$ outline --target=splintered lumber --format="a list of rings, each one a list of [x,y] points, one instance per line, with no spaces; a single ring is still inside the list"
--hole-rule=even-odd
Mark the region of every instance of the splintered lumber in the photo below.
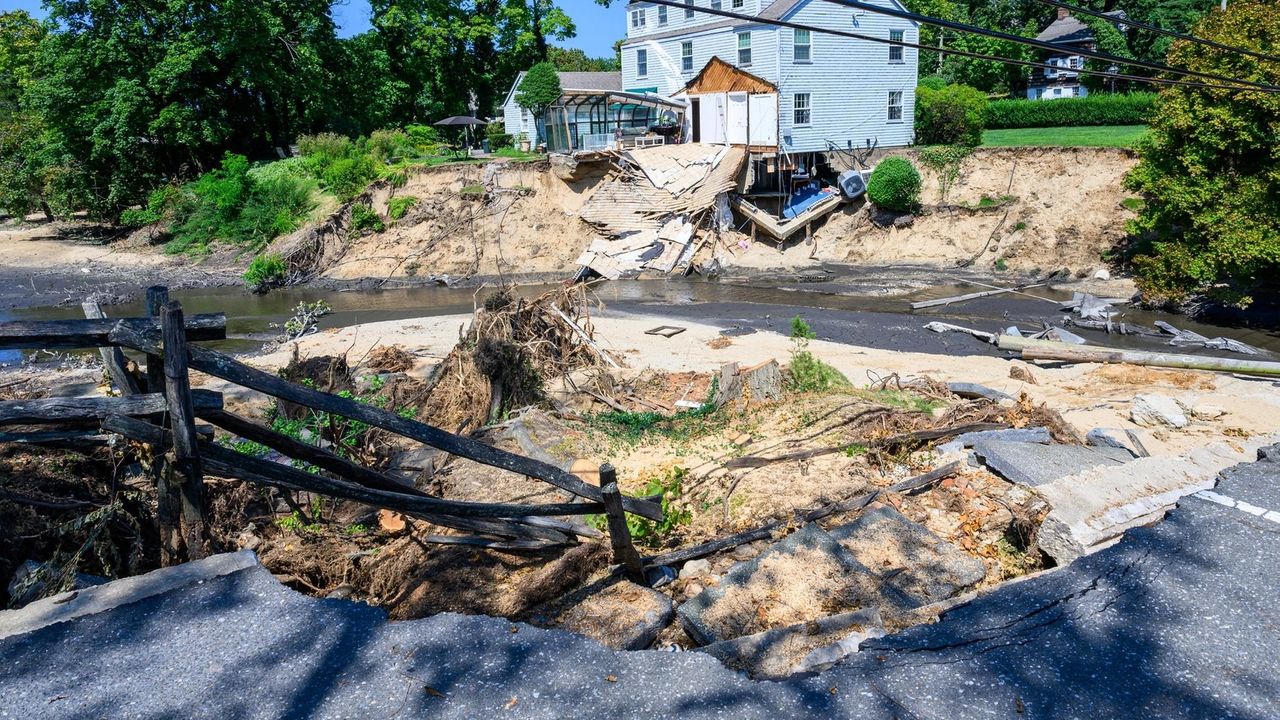
[[[549,307],[580,339],[611,367],[615,369],[620,369],[619,364],[601,348],[583,329],[556,306],[553,304]]]
[[[149,393],[122,397],[100,397],[50,398],[0,402],[0,425],[90,422],[111,415],[135,416],[162,413],[167,410],[167,402],[163,394]],[[209,391],[193,391],[192,396],[195,405],[203,409],[220,409],[222,405],[222,394]]]
[[[918,431],[900,434],[864,443],[869,448],[895,447],[942,439],[971,432],[1005,429],[1011,426],[1004,423],[974,423],[953,427]],[[725,467],[729,469],[754,468],[763,467],[773,463],[794,460],[803,460],[844,451],[854,443],[850,442],[837,445],[783,454],[776,456],[746,456],[732,459],[725,463]]]
[[[943,322],[937,321],[932,321],[924,325],[925,329],[938,333],[957,332],[968,334],[974,337],[989,343],[996,343],[996,334]]]
[[[628,581],[642,585],[647,584],[642,560],[634,547],[621,501],[621,494],[616,481],[616,469],[610,464],[606,463],[599,468],[599,475],[614,563],[623,567]]]
[[[163,392],[164,385],[163,366],[163,358],[155,354],[146,354],[146,373],[149,392]],[[146,310],[149,317],[158,318],[164,306],[168,304],[168,289],[163,286],[152,286],[146,290]],[[189,340],[194,338],[188,336]]]
[[[189,364],[191,368],[273,396],[326,412],[361,421],[421,442],[449,453],[481,463],[538,479],[574,494],[600,503],[602,497],[599,488],[593,487],[558,467],[532,458],[528,458],[391,413],[373,406],[294,384],[276,376],[250,367],[227,355],[207,348],[188,346]],[[110,335],[112,341],[143,352],[161,352],[161,345],[156,335],[120,323]],[[652,520],[661,520],[664,514],[659,504],[625,497],[622,502],[627,511]],[[568,514],[539,512],[527,514],[545,515]]]
[[[60,349],[98,347],[116,344],[108,337],[114,328],[122,325],[140,332],[155,332],[158,328],[158,320],[133,318],[129,319],[78,319],[47,321],[13,321],[0,323],[0,349]],[[209,340],[226,339],[226,319],[223,313],[193,315],[185,321],[187,340]]]
[[[173,440],[174,458],[171,468],[179,483],[183,535],[189,561],[205,557],[204,544],[203,474],[195,427],[195,412],[189,379],[183,311],[179,303],[166,304],[161,317],[162,321],[165,392]]]
[[[99,347],[99,352],[109,376],[122,395],[134,395],[140,393],[140,388],[136,378],[127,371],[125,357],[119,347],[111,346]],[[97,301],[85,301],[81,306],[87,319],[106,319],[107,317]]]
[[[802,513],[797,512],[790,518],[769,523],[762,526],[695,546],[674,551],[650,558],[645,563],[651,566],[675,565],[736,547],[743,544],[771,537],[774,531],[789,525],[801,525],[819,520],[834,514],[863,509],[885,492],[897,492],[913,494],[959,471],[965,463],[956,461],[919,476],[908,479],[884,489],[878,489],[841,502],[831,503],[817,509]]]
[[[926,308],[945,305],[1009,293],[1016,293],[1028,288],[1039,287],[1044,284],[1040,284],[1021,286],[1017,288],[1002,288],[971,293],[931,300],[913,302],[910,306],[913,311]]]
[[[313,445],[307,444],[261,426],[235,414],[220,410],[197,413],[200,417],[242,438],[256,442],[292,458],[304,461],[354,483],[373,489],[422,497],[432,497],[414,487],[400,483],[383,474]],[[548,532],[512,528],[511,523],[459,518],[414,512],[413,516],[433,524],[456,529],[512,536],[536,537],[554,541],[565,540],[566,536],[556,530],[573,529],[566,523],[557,524]],[[587,533],[596,532],[589,528],[584,528]]]
[[[1242,373],[1272,377],[1280,377],[1280,362],[1271,362],[1126,350],[1094,348],[1084,348],[1076,346],[1054,346],[1038,345],[1022,348],[1022,358],[1029,360],[1049,360],[1071,362],[1119,363],[1154,367]]]

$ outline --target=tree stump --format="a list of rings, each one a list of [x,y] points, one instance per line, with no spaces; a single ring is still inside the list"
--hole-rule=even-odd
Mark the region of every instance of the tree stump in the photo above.
[[[720,370],[718,391],[713,401],[717,407],[740,400],[745,403],[781,400],[783,390],[782,377],[779,364],[774,358],[742,369],[736,362],[730,362],[723,365]]]

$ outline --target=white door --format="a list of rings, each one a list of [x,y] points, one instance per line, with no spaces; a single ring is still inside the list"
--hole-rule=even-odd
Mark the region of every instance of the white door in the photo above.
[[[727,139],[730,144],[747,144],[749,112],[748,94],[744,92],[728,92]]]
[[[726,116],[727,106],[725,94],[721,93],[700,96],[700,140],[704,143],[724,143],[726,135]]]
[[[756,94],[749,97],[749,145],[777,146],[778,110],[778,94]]]

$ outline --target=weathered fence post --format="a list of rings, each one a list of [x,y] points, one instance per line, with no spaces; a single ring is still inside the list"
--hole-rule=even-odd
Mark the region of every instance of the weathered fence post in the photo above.
[[[123,396],[139,394],[140,390],[137,380],[128,372],[124,354],[118,346],[100,347],[99,352],[109,376]],[[84,301],[82,305],[82,309],[87,319],[106,319],[107,317],[97,301]]]
[[[163,445],[149,445],[152,458],[151,472],[157,491],[157,520],[160,537],[161,566],[169,566],[178,563],[181,541],[179,509],[181,505],[178,484],[173,476],[173,469],[167,461]],[[163,359],[160,355],[147,354],[145,370],[148,393],[166,393],[166,388]],[[164,307],[168,302],[168,289],[163,286],[152,286],[146,290],[146,310],[148,317],[159,319]],[[154,419],[159,424],[163,423],[163,416]]]
[[[163,307],[162,326],[164,361],[163,368],[175,457],[174,472],[180,484],[183,534],[189,560],[204,557],[204,522],[202,496],[203,486],[202,471],[197,445],[194,410],[190,388],[183,312],[179,303],[171,302]]]
[[[631,581],[643,585],[647,584],[642,559],[633,544],[627,523],[622,503],[622,497],[616,481],[616,469],[607,462],[599,470],[602,498],[605,509],[614,562],[624,568],[626,577]]]

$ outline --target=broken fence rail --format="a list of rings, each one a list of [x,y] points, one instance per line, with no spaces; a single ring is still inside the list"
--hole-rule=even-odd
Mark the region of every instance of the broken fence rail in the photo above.
[[[180,304],[167,302],[167,289],[157,286],[147,290],[148,318],[108,319],[96,304],[85,303],[86,320],[0,323],[0,349],[99,347],[122,397],[56,398],[0,403],[0,425],[56,423],[68,427],[88,423],[153,446],[164,563],[176,559],[178,537],[184,541],[189,558],[204,554],[202,488],[204,468],[259,484],[341,497],[416,517],[441,526],[497,537],[441,536],[441,542],[510,549],[530,549],[571,542],[574,536],[601,537],[598,530],[558,518],[604,512],[613,526],[625,526],[625,511],[658,521],[664,516],[660,504],[652,500],[624,497],[614,487],[597,488],[552,465],[518,455],[345,398],[303,387],[250,367],[220,352],[186,344],[190,340],[226,338],[226,320],[223,314],[197,315],[184,320]],[[223,410],[221,394],[189,388],[189,368],[310,408],[365,422],[476,462],[536,478],[590,501],[531,505],[463,502],[433,497],[319,447],[300,442]],[[331,473],[333,478],[239,453],[198,437],[207,428],[195,425],[196,417]],[[102,438],[98,433],[61,429],[50,432],[5,433],[10,441],[88,441]],[[119,347],[141,351],[147,355],[145,378],[129,374]],[[613,539],[618,556],[635,555],[627,532]],[[168,427],[154,424],[167,417]]]

